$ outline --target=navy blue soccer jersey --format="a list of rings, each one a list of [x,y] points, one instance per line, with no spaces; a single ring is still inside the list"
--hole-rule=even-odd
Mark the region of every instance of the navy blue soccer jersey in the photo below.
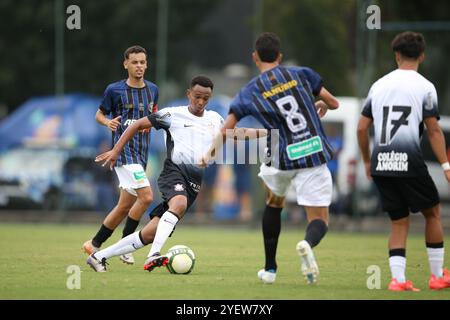
[[[136,88],[128,86],[125,79],[111,84],[106,88],[103,99],[99,108],[105,115],[111,115],[111,119],[121,116],[121,124],[116,131],[112,133],[113,144],[116,144],[120,137],[127,127],[140,118],[147,116],[157,111],[158,89],[156,85],[149,81],[145,81],[145,86],[142,88]],[[141,164],[145,170],[147,164],[148,150],[150,142],[150,130],[146,129],[141,131],[134,135],[133,139],[128,141],[117,160],[115,166],[120,166],[130,164]]]
[[[323,84],[321,77],[312,69],[304,67],[288,67],[278,66],[263,73],[251,80],[237,95],[233,100],[230,107],[230,113],[233,113],[238,120],[246,116],[251,115],[257,119],[269,132],[267,139],[267,155],[270,160],[270,165],[281,170],[286,170],[315,167],[325,163],[333,158],[333,150],[325,134],[315,106],[315,97],[319,94]],[[278,129],[278,137],[272,138],[273,133],[272,129]],[[275,140],[277,144],[270,144]],[[275,147],[279,150],[271,150]]]

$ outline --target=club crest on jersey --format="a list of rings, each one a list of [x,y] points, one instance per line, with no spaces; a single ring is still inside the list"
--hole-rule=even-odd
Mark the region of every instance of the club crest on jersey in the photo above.
[[[147,107],[148,111],[152,111],[153,110],[154,102],[152,102],[148,104]]]
[[[184,186],[181,184],[177,184],[174,186],[174,190],[177,191],[184,191]]]

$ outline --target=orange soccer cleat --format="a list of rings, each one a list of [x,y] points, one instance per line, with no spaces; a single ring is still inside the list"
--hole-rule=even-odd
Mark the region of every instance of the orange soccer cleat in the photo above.
[[[390,283],[389,282],[388,290],[393,291],[410,291],[417,292],[421,290],[413,287],[413,283],[411,281],[399,282],[395,279],[392,279]]]
[[[98,248],[94,246],[93,247],[92,240],[88,240],[83,244],[82,249],[88,256],[89,254],[89,256],[99,250],[98,249]]]
[[[450,288],[450,273],[447,268],[443,270],[443,276],[440,278],[435,277],[437,276],[432,275],[429,280],[429,288],[432,290],[439,290],[447,288]]]

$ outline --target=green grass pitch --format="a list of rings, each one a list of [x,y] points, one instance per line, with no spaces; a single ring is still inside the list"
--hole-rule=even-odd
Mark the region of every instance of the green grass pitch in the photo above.
[[[227,300],[272,299],[294,300],[303,299],[450,299],[450,289],[436,292],[428,290],[429,267],[422,235],[411,235],[408,241],[407,256],[407,275],[422,291],[418,293],[409,292],[393,293],[386,290],[390,275],[387,259],[387,234],[336,233],[331,230],[314,252],[321,272],[318,285],[308,286],[300,274],[299,259],[295,250],[296,243],[303,238],[304,228],[283,228],[279,241],[277,281],[272,285],[264,285],[256,278],[256,272],[264,265],[261,230],[230,227],[186,226],[181,224],[165,245],[164,250],[175,244],[189,245],[197,256],[195,268],[190,275],[172,275],[164,267],[149,273],[143,270],[142,266],[149,248],[143,248],[135,253],[137,264],[133,266],[124,265],[117,257],[110,259],[108,273],[96,273],[85,264],[86,256],[80,249],[83,242],[96,232],[97,225],[1,224],[0,229],[0,299],[150,299],[154,300],[211,299]],[[379,265],[381,272],[381,289],[369,290],[366,285],[369,275],[366,269],[371,265]],[[81,268],[80,289],[68,289],[66,284],[70,275],[66,269],[73,264]],[[121,227],[105,244],[110,245],[121,237]],[[449,265],[448,252],[445,265]],[[445,243],[450,243],[448,236]]]

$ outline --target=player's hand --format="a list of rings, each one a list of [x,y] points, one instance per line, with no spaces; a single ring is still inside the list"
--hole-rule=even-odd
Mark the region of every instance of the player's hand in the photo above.
[[[450,183],[450,170],[445,170],[444,173],[446,178],[449,183]]]
[[[108,127],[111,131],[115,132],[120,124],[121,124],[120,120],[121,116],[119,116],[113,119],[108,122]]]
[[[203,168],[207,167],[208,166],[209,158],[207,156],[203,156],[200,160],[199,164],[198,165]]]
[[[326,114],[328,110],[328,106],[324,101],[320,100],[319,99],[316,103],[315,101],[315,106],[317,110],[317,112],[320,118],[321,118]]]
[[[99,155],[95,158],[95,162],[99,162],[104,161],[102,165],[104,167],[109,161],[110,165],[110,170],[112,170],[116,161],[118,156],[114,151],[115,150],[111,150],[109,151],[108,151]]]
[[[369,162],[365,162],[364,164],[365,168],[365,172],[368,179],[371,180],[373,179],[371,175],[371,163]]]

